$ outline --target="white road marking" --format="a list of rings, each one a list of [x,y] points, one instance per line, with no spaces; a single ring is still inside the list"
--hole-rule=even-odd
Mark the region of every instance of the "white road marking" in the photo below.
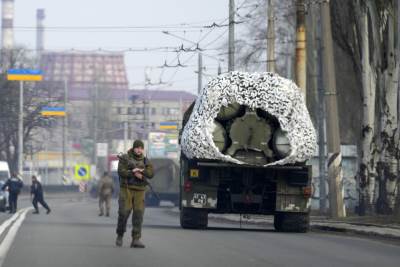
[[[18,211],[11,217],[7,220],[1,225],[0,226],[0,235],[4,234],[3,233],[9,226],[10,225],[14,222],[23,211],[24,210],[20,210]]]
[[[4,261],[9,250],[13,242],[20,227],[26,216],[27,212],[28,212],[33,209],[31,208],[26,208],[14,215],[20,215],[13,225],[10,228],[2,243],[0,245],[0,267],[3,265]]]

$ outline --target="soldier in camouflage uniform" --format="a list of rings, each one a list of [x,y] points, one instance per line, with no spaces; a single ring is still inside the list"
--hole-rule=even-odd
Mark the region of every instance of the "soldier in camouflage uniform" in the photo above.
[[[99,216],[103,216],[104,214],[104,205],[106,209],[106,217],[110,217],[110,211],[111,201],[112,195],[114,191],[114,184],[113,179],[109,176],[108,172],[104,172],[103,176],[101,178],[98,183],[99,204],[99,207],[100,211]]]
[[[119,157],[118,172],[120,179],[120,187],[119,202],[117,234],[116,245],[118,246],[122,246],[123,240],[123,236],[126,231],[127,222],[131,212],[132,212],[132,240],[131,247],[140,248],[145,248],[144,244],[140,240],[145,204],[144,205],[146,185],[148,184],[147,179],[153,178],[153,166],[144,155],[144,143],[140,140],[136,140],[133,145],[133,148],[131,149],[125,154]]]

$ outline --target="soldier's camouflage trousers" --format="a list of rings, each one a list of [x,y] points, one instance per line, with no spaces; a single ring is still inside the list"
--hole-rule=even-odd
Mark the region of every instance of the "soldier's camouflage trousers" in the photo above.
[[[126,231],[127,222],[132,211],[132,239],[140,239],[141,235],[142,225],[145,206],[144,202],[145,200],[145,191],[141,191],[124,188],[121,188],[119,196],[118,224],[116,232],[118,236],[123,236]]]

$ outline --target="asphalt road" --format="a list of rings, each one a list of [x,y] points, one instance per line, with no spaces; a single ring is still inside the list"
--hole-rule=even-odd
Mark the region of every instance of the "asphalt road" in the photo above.
[[[22,215],[1,235],[0,256],[0,266],[14,267],[97,266],[205,266],[374,266],[399,266],[400,258],[400,246],[379,241],[347,236],[321,233],[291,234],[276,233],[271,229],[238,229],[238,224],[230,224],[211,222],[209,230],[184,230],[179,227],[178,215],[167,211],[167,208],[150,208],[146,210],[143,234],[143,241],[148,247],[144,249],[129,249],[130,238],[128,233],[125,237],[123,247],[118,248],[114,246],[115,238],[116,213],[115,206],[111,218],[97,217],[97,202],[89,200],[66,199],[62,200],[52,199],[48,202],[54,210],[50,215],[34,215],[29,211],[25,211],[27,217],[23,220]],[[0,224],[4,224],[10,216],[6,214],[0,214]],[[20,206],[29,206],[29,202],[25,199]],[[20,229],[15,224],[21,223]]]

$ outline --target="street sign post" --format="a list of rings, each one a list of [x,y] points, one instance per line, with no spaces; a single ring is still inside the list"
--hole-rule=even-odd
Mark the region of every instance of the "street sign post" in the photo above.
[[[81,181],[83,180],[84,181],[90,180],[90,166],[86,164],[77,164],[76,166],[75,164],[75,169],[74,176],[76,180]]]
[[[19,91],[20,97],[19,115],[18,134],[18,170],[21,175],[23,171],[23,113],[23,93],[24,89],[23,84],[24,81],[42,81],[43,78],[41,70],[23,69],[9,69],[7,72],[7,80],[12,81],[19,81],[20,85],[20,93]]]

